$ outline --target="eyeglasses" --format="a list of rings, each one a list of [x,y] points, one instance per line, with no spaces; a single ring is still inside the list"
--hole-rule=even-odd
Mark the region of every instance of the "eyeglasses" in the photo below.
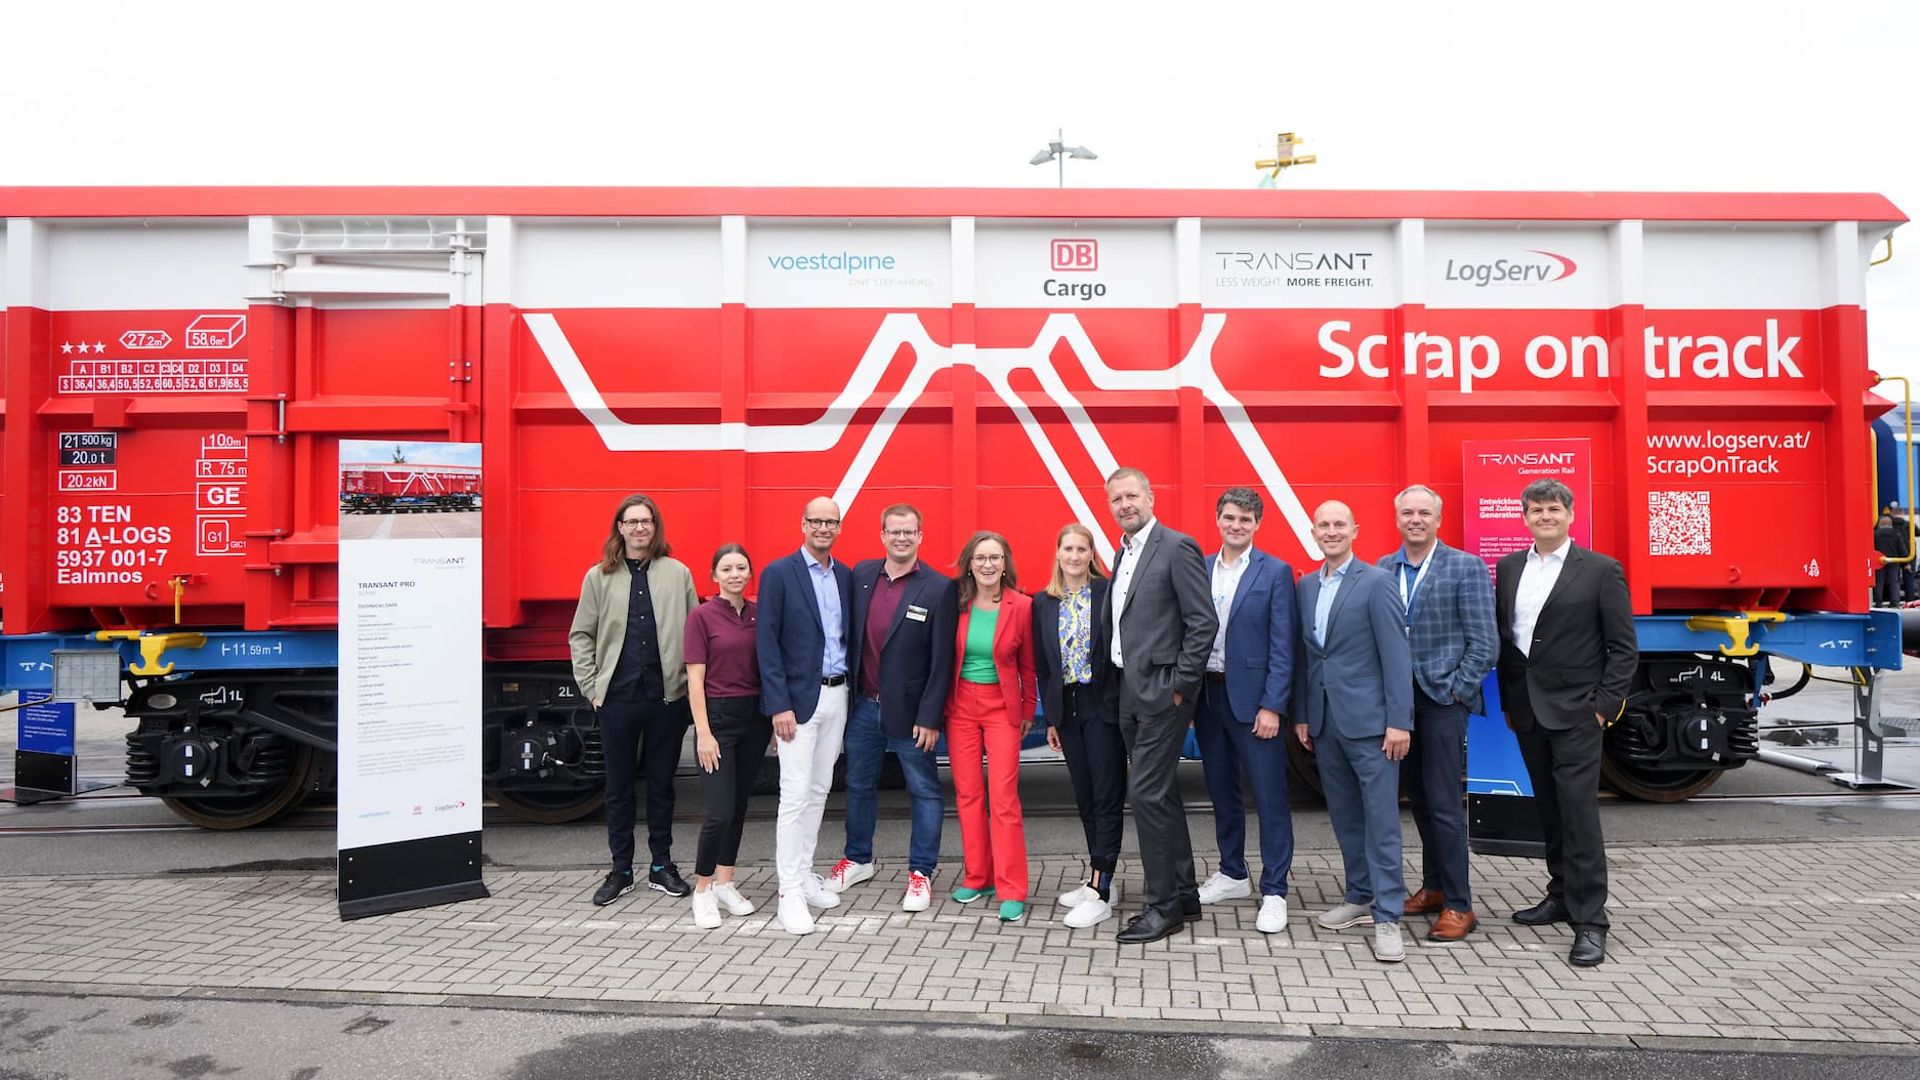
[[[1005,559],[1004,555],[996,554],[977,554],[972,559],[972,563],[980,565],[997,565],[1003,563]]]
[[[913,529],[909,530],[887,530],[883,532],[883,536],[887,539],[911,539],[920,535],[920,529]]]
[[[803,519],[806,526],[811,529],[838,529],[841,524],[841,519],[835,518],[818,518],[808,517]]]
[[[653,527],[655,523],[653,519],[649,518],[647,519],[629,519],[621,520],[618,524],[622,529],[636,530],[642,528],[649,528]]]

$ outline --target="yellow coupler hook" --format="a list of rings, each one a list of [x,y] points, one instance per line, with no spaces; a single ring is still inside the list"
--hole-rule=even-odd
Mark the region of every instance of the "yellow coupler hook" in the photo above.
[[[1730,657],[1745,657],[1759,653],[1759,646],[1748,641],[1752,624],[1782,623],[1788,617],[1779,611],[1744,611],[1746,612],[1692,616],[1686,622],[1687,629],[1697,631],[1716,630],[1728,635],[1729,644],[1718,646],[1719,654]]]
[[[137,643],[141,656],[140,663],[129,666],[129,674],[149,676],[170,674],[175,667],[172,663],[160,664],[159,659],[167,650],[175,648],[199,648],[206,644],[206,636],[197,632],[175,632],[149,634],[136,630],[102,630],[94,633],[94,639],[101,641],[127,640]]]

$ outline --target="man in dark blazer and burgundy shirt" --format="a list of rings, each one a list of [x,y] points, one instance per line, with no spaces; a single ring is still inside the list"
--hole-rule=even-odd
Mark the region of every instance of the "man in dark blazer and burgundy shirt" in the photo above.
[[[1574,546],[1568,536],[1573,517],[1573,494],[1561,481],[1542,478],[1522,491],[1523,515],[1536,540],[1530,548],[1504,556],[1496,567],[1496,621],[1501,640],[1497,671],[1503,709],[1520,745],[1542,822],[1550,881],[1545,900],[1512,916],[1526,926],[1570,922],[1575,936],[1568,960],[1576,966],[1597,966],[1605,956],[1607,872],[1597,795],[1604,731],[1622,715],[1639,656],[1631,603],[1621,564],[1612,558]]]

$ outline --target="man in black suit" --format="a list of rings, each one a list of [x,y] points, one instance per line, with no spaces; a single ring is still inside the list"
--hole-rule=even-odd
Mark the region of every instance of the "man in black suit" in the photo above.
[[[1129,793],[1138,830],[1145,880],[1146,908],[1116,935],[1121,943],[1145,943],[1165,938],[1201,914],[1189,834],[1176,776],[1182,744],[1193,714],[1217,628],[1204,557],[1194,539],[1158,523],[1153,516],[1153,496],[1147,476],[1136,468],[1117,468],[1105,485],[1110,510],[1124,535],[1101,617],[1112,630],[1109,654],[1116,677],[1110,681],[1122,736],[1131,757]]]
[[[1536,540],[1529,549],[1503,556],[1496,568],[1496,620],[1501,639],[1497,679],[1508,724],[1517,736],[1542,821],[1550,880],[1545,900],[1513,914],[1514,921],[1528,925],[1570,922],[1575,936],[1568,960],[1576,966],[1593,966],[1603,962],[1608,922],[1606,913],[1607,869],[1597,798],[1604,730],[1621,716],[1638,659],[1635,626],[1623,570],[1615,559],[1576,547],[1567,536],[1573,517],[1573,493],[1558,480],[1542,479],[1529,484],[1522,493],[1523,514]]]
[[[843,856],[826,877],[826,888],[836,894],[875,875],[873,845],[877,814],[877,786],[886,753],[893,753],[900,762],[910,801],[911,834],[902,906],[907,912],[926,911],[931,900],[931,883],[940,850],[944,805],[933,749],[939,738],[951,683],[957,616],[952,580],[917,559],[922,534],[921,513],[909,504],[895,504],[882,512],[882,539],[888,556],[859,562],[852,571],[852,628],[849,650],[855,688],[845,732],[846,776],[846,843]]]

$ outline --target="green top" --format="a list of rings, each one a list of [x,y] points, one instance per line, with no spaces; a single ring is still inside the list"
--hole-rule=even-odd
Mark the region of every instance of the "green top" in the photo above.
[[[993,642],[998,616],[998,605],[990,609],[972,608],[960,678],[970,683],[996,685],[1000,682],[993,660]]]

